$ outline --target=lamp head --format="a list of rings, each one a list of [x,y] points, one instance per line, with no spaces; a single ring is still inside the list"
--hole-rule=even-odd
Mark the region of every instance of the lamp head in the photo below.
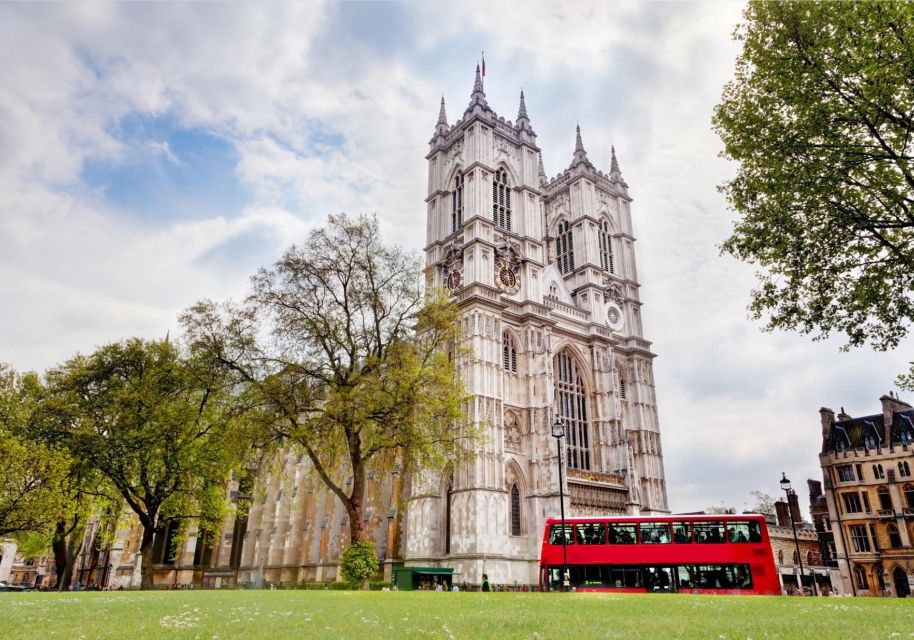
[[[551,426],[552,436],[557,439],[565,437],[565,426],[564,422],[560,418],[556,418]]]
[[[782,472],[782,478],[780,481],[780,485],[783,491],[789,492],[791,488],[791,484],[790,480],[786,478],[786,473]]]

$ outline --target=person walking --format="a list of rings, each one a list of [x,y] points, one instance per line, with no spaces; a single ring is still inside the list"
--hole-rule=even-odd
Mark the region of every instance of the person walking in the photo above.
[[[484,592],[489,592],[491,591],[491,587],[487,574],[483,574],[482,577],[482,585],[481,590]]]

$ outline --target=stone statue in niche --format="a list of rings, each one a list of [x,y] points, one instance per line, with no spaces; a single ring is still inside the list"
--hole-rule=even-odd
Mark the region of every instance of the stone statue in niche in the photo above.
[[[514,411],[509,411],[505,413],[504,424],[504,444],[506,450],[518,453],[521,452],[522,430],[520,424],[520,418]]]

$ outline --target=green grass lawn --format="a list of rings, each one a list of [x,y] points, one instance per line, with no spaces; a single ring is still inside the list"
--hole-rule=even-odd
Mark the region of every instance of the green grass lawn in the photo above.
[[[207,640],[234,638],[431,638],[566,639],[621,638],[629,639],[686,638],[714,639],[813,638],[851,640],[861,638],[914,639],[914,600],[882,599],[710,596],[676,595],[402,592],[270,591],[176,591],[172,592],[32,593],[0,593],[0,639],[64,638],[68,639],[123,638],[185,638]]]

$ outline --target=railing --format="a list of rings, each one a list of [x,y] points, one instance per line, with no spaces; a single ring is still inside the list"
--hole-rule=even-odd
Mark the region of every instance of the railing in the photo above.
[[[902,509],[902,513],[904,517],[909,518],[914,518],[914,508],[911,508],[907,507]]]
[[[877,511],[877,516],[880,518],[895,518],[895,513],[893,509],[881,509]]]

